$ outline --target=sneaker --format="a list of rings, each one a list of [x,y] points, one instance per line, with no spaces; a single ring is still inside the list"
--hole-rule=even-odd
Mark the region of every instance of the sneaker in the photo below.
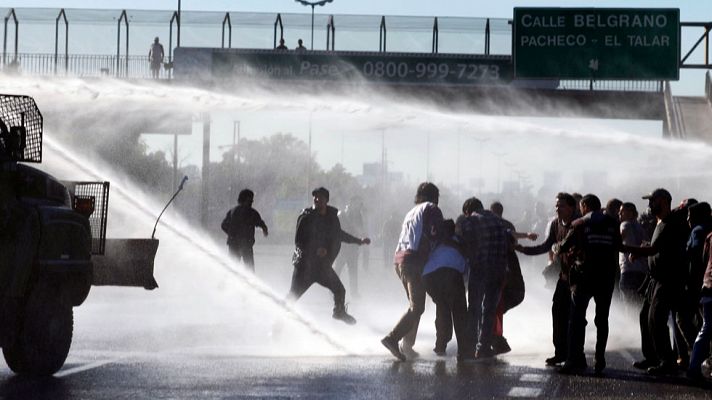
[[[651,367],[647,369],[647,373],[651,375],[658,376],[668,375],[672,375],[676,374],[678,370],[676,363],[664,363],[664,362],[656,366]]]
[[[658,365],[659,364],[647,359],[642,359],[644,360],[637,361],[633,363],[633,367],[637,369],[646,370],[651,367]]]
[[[477,359],[473,353],[466,353],[464,354],[459,354],[457,357],[457,362],[460,363],[471,363],[477,361]]]
[[[495,336],[493,339],[493,343],[492,348],[494,352],[495,355],[503,354],[507,353],[511,351],[511,348],[508,343],[505,337],[501,336]]]
[[[407,359],[414,359],[420,357],[419,353],[415,351],[412,347],[408,347],[401,344],[400,347],[400,352],[404,355],[405,355]]]
[[[606,367],[606,363],[605,359],[597,359],[596,361],[595,359],[594,369],[594,373],[597,375],[602,375],[603,371]]]
[[[585,361],[581,362],[572,362],[566,361],[563,366],[557,371],[562,374],[581,374],[586,371],[587,365]]]
[[[338,306],[334,308],[332,316],[335,319],[340,320],[346,323],[347,324],[352,325],[356,324],[356,321],[354,317],[348,314],[345,306],[341,306],[341,307]]]
[[[545,362],[547,366],[555,366],[566,361],[566,358],[562,356],[558,356],[556,355],[554,356],[546,359]]]
[[[692,381],[696,383],[703,382],[705,381],[704,375],[702,374],[701,369],[696,370],[690,369],[688,369],[686,373],[687,378]]]
[[[493,350],[491,346],[487,346],[489,347],[481,347],[476,350],[475,357],[476,359],[480,359],[491,358],[495,356],[496,355],[494,350]]]
[[[397,341],[389,336],[385,336],[381,341],[382,345],[388,349],[394,357],[395,357],[400,361],[406,361],[406,356],[399,350]]]

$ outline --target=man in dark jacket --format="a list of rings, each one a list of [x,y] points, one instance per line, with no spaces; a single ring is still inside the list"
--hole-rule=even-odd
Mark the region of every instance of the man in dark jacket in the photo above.
[[[569,281],[571,289],[571,308],[568,333],[568,357],[560,372],[567,373],[582,372],[586,367],[584,350],[586,319],[586,310],[592,297],[596,304],[594,321],[597,329],[597,337],[595,355],[595,373],[600,374],[606,366],[605,353],[609,331],[608,318],[618,267],[618,253],[622,245],[622,241],[617,219],[601,211],[601,204],[598,197],[588,193],[580,202],[580,210],[584,216],[573,222],[573,229],[561,243],[558,252],[565,253],[572,249],[576,255],[575,264],[570,268]]]
[[[357,244],[370,244],[370,238],[359,239],[343,231],[340,224],[337,209],[328,205],[329,193],[327,189],[321,187],[312,191],[313,201],[313,207],[304,209],[298,218],[295,237],[295,251],[293,259],[294,268],[289,296],[293,300],[300,298],[312,284],[318,283],[332,291],[335,305],[332,317],[350,324],[355,324],[356,320],[347,313],[345,305],[345,289],[337,274],[333,269],[332,265],[340,250],[341,242]]]
[[[238,196],[238,205],[230,210],[226,215],[221,225],[222,230],[228,235],[227,243],[229,248],[230,254],[243,262],[245,266],[254,272],[254,259],[253,246],[255,242],[255,227],[261,228],[265,237],[268,236],[268,228],[257,211],[252,206],[254,199],[254,192],[249,189],[243,189]]]
[[[552,257],[560,266],[559,276],[553,296],[552,303],[552,333],[555,350],[554,356],[546,359],[546,364],[552,366],[566,361],[568,350],[568,325],[571,297],[568,279],[568,274],[572,259],[571,255],[562,253]],[[541,244],[534,246],[526,246],[516,245],[516,250],[528,255],[537,255],[547,253],[551,250],[552,245],[563,240],[571,229],[571,225],[576,211],[576,201],[572,195],[567,193],[557,193],[555,207],[557,216],[549,222],[546,232],[546,238]]]
[[[648,200],[651,213],[658,221],[649,247],[636,247],[624,246],[625,250],[633,254],[632,259],[636,256],[648,256],[649,275],[641,318],[647,317],[647,324],[641,324],[641,331],[644,359],[633,364],[638,368],[647,368],[648,374],[659,375],[672,374],[677,373],[676,356],[671,348],[668,321],[670,313],[679,309],[683,299],[686,274],[682,273],[681,263],[685,260],[686,241],[689,237],[689,228],[685,222],[686,213],[681,210],[673,211],[671,207],[672,197],[667,190],[660,188],[642,198]]]

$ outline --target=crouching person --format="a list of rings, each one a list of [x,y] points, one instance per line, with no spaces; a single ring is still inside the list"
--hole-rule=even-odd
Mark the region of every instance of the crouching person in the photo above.
[[[423,271],[423,282],[427,293],[436,305],[436,341],[434,352],[440,356],[446,355],[446,347],[452,336],[452,331],[454,327],[458,348],[458,360],[474,359],[474,346],[469,340],[467,329],[468,316],[463,275],[467,273],[467,262],[463,255],[461,247],[455,236],[455,224],[453,220],[449,219],[443,222],[443,235],[440,242],[431,253]]]

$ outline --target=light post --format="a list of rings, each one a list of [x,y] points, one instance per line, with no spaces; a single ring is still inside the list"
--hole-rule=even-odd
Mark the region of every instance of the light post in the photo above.
[[[303,5],[307,6],[311,6],[311,12],[312,10],[311,17],[311,50],[315,49],[314,48],[314,10],[315,6],[323,6],[328,3],[332,2],[334,0],[320,0],[316,1],[302,0],[294,0]]]
[[[233,121],[233,151],[232,164],[233,182],[233,197],[235,197],[236,187],[237,181],[239,177],[238,174],[237,166],[239,162],[239,155],[240,129],[240,122],[240,120]]]
[[[311,161],[312,153],[312,118],[314,112],[310,111],[309,118],[308,142],[308,157],[307,164],[306,185],[306,189],[308,195],[310,193],[312,165]]]
[[[234,119],[233,124],[233,136],[232,145],[228,145],[218,146],[219,150],[220,149],[230,148],[232,152],[232,156],[230,166],[230,175],[231,179],[230,192],[231,200],[235,199],[237,195],[238,172],[239,156],[240,127],[240,121]]]
[[[502,157],[506,156],[508,154],[506,153],[494,152],[491,154],[497,158],[497,184],[496,193],[499,194],[501,193],[500,184],[501,183],[500,178],[500,173],[501,161]]]
[[[482,192],[482,181],[483,179],[482,174],[483,162],[482,164],[483,154],[483,147],[484,143],[485,143],[491,139],[488,137],[475,137],[472,139],[479,143],[479,163],[478,176],[479,174],[478,183],[478,192],[481,196]]]
[[[178,0],[178,15],[177,34],[177,47],[180,47],[180,40],[181,20],[181,0]]]
[[[426,181],[430,181],[430,131],[427,132],[426,141]]]

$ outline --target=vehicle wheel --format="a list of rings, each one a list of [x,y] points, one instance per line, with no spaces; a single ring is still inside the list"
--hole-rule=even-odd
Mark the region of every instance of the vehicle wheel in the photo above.
[[[56,290],[47,290],[46,285],[39,285],[33,292],[26,306],[19,334],[13,344],[3,349],[3,354],[10,369],[16,373],[42,376],[54,374],[62,367],[68,354],[71,343],[73,331],[73,311],[72,307],[62,302]]]

